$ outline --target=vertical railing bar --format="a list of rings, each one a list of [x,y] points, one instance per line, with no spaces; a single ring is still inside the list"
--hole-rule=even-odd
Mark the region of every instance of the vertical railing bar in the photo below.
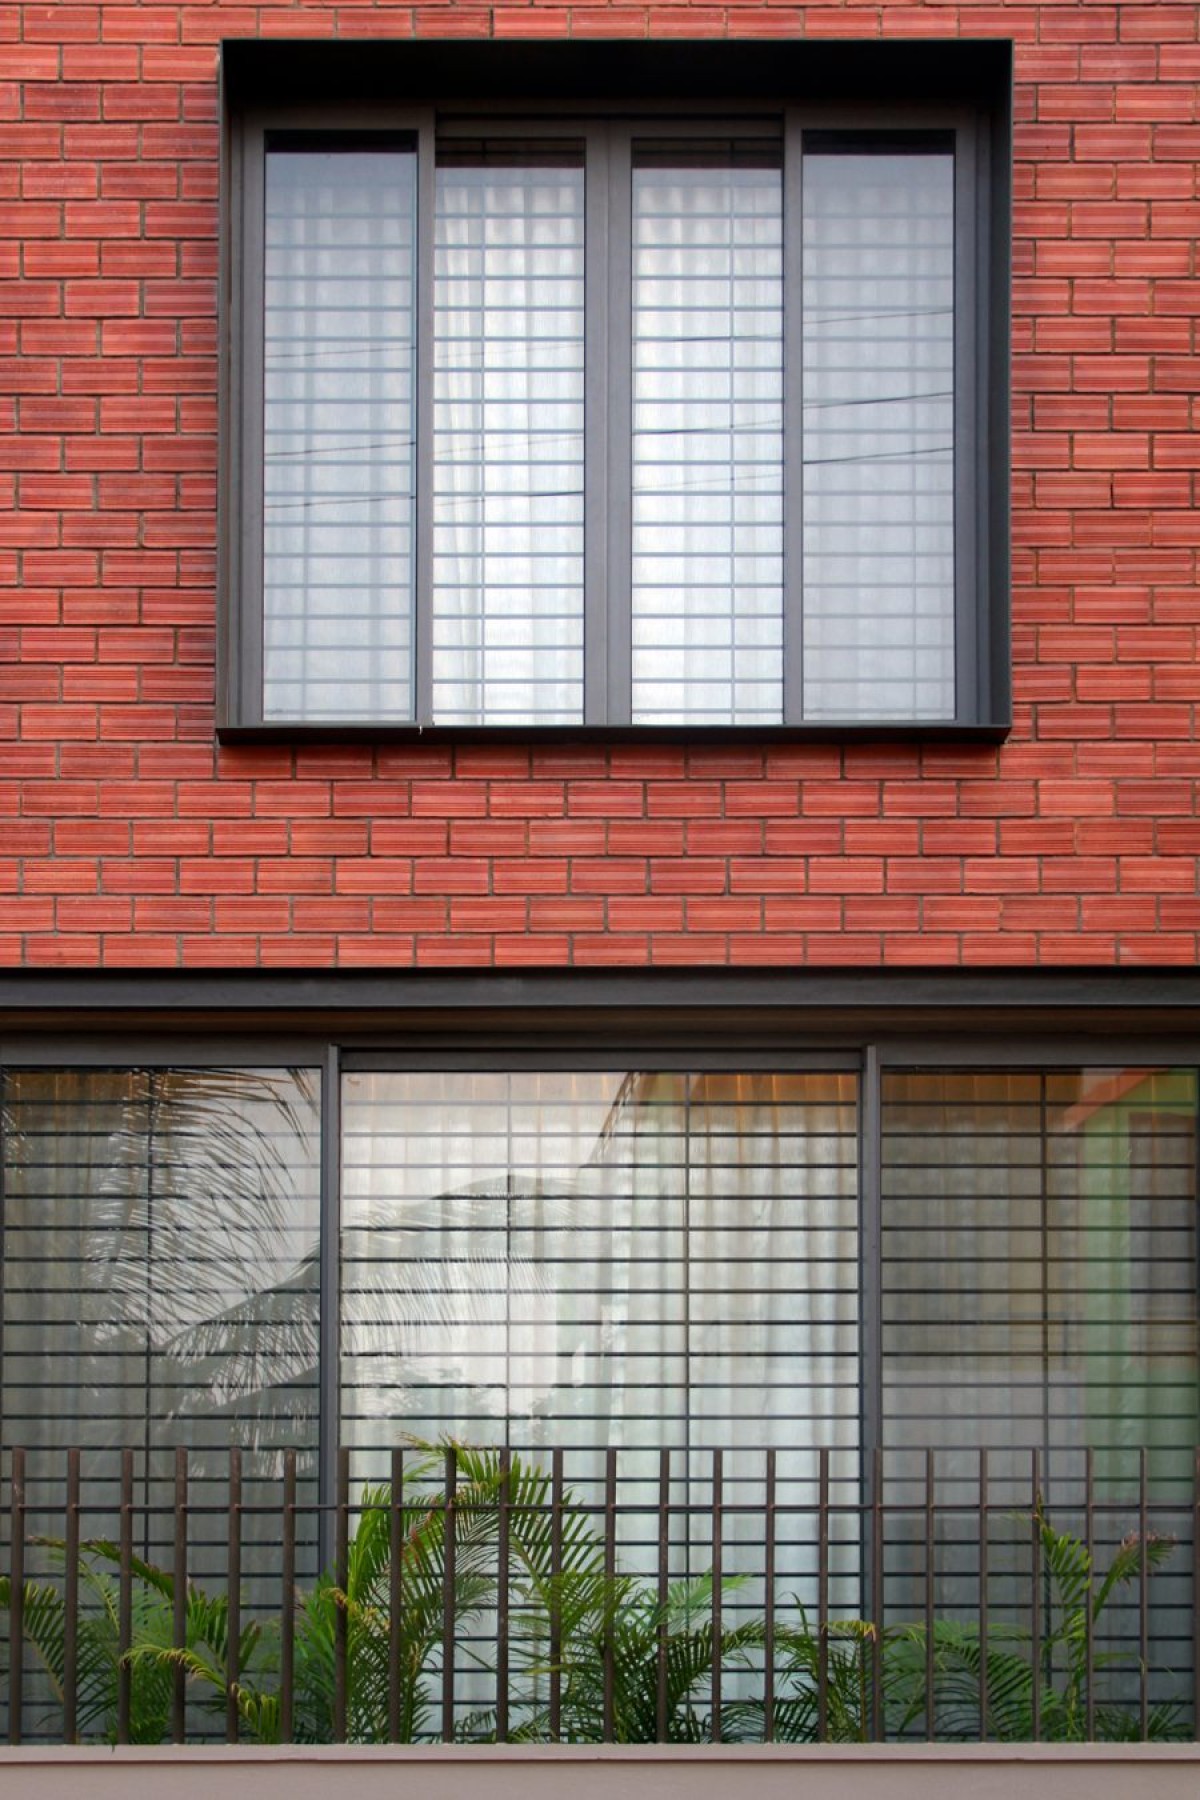
[[[173,1647],[179,1653],[186,1649],[188,1593],[187,1587],[188,1541],[188,1451],[178,1446],[175,1452],[173,1593]],[[172,1742],[182,1744],[186,1737],[186,1669],[181,1654],[172,1667]]]
[[[283,1504],[282,1529],[280,1692],[280,1734],[282,1743],[292,1742],[294,1726],[294,1621],[296,1518],[296,1451],[288,1448],[284,1454]]]
[[[335,1582],[340,1598],[335,1607],[334,1620],[334,1665],[333,1734],[335,1743],[346,1743],[348,1718],[348,1681],[347,1677],[348,1631],[347,1593],[349,1574],[349,1448],[343,1445],[337,1448],[335,1492]]]
[[[884,1587],[883,1570],[884,1542],[883,1481],[883,1456],[881,1446],[876,1446],[873,1456],[872,1529],[872,1565],[871,1576],[872,1598],[871,1618],[875,1633],[872,1663],[871,1741],[882,1742],[884,1731],[882,1686],[883,1682]]]
[[[132,1671],[127,1657],[132,1643],[133,1490],[134,1484],[133,1449],[127,1446],[122,1451],[121,1470],[120,1534],[118,1574],[118,1676],[117,1744],[127,1744],[130,1739]]]
[[[510,1449],[506,1446],[500,1452],[500,1482],[498,1502],[497,1656],[496,1679],[496,1739],[502,1744],[509,1739],[509,1608],[510,1494],[511,1462]]]
[[[712,1580],[711,1611],[711,1742],[722,1742],[722,1625],[723,1453],[719,1448],[712,1451],[712,1505],[711,1528]]]
[[[979,1454],[979,1585],[980,1607],[979,1619],[980,1645],[980,1742],[986,1742],[989,1735],[989,1647],[988,1636],[990,1524],[988,1450],[982,1447]]]
[[[552,1453],[551,1533],[551,1575],[552,1579],[550,1623],[550,1737],[555,1743],[559,1740],[561,1725],[561,1664],[562,1646],[561,1623],[561,1583],[563,1564],[563,1526],[564,1480],[563,1451],[559,1446]]]
[[[240,1624],[242,1468],[241,1449],[232,1445],[229,1452],[229,1526],[228,1545],[226,1742],[236,1744],[239,1738]]]
[[[403,1597],[403,1553],[405,1532],[403,1514],[404,1454],[402,1448],[394,1447],[391,1454],[391,1467],[389,1515],[388,1702],[388,1736],[391,1743],[399,1742],[401,1733],[401,1628]]]
[[[934,1577],[936,1488],[935,1481],[935,1455],[933,1449],[927,1449],[925,1473],[925,1563],[924,1580],[925,1686],[926,1737],[931,1742],[936,1736],[936,1724],[934,1690]]]
[[[818,1503],[817,1529],[818,1533],[818,1714],[817,1732],[818,1742],[825,1743],[828,1737],[828,1647],[829,1531],[829,1452],[827,1446],[819,1450]]]
[[[81,1456],[78,1447],[67,1452],[67,1485],[65,1531],[63,1679],[64,1742],[71,1746],[77,1739],[78,1632],[79,1612],[79,1549],[81,1528],[80,1509]]]
[[[1085,1599],[1084,1615],[1086,1708],[1086,1736],[1089,1743],[1095,1740],[1095,1689],[1093,1600],[1094,1596],[1094,1452],[1091,1445],[1085,1449],[1084,1542],[1089,1576]]]
[[[667,1658],[668,1640],[668,1623],[667,1614],[668,1596],[670,1473],[670,1451],[665,1448],[660,1450],[659,1469],[657,1572],[657,1595],[658,1617],[656,1657],[656,1741],[666,1742],[667,1730],[668,1682]]]
[[[603,1651],[603,1695],[602,1742],[612,1743],[614,1735],[615,1681],[614,1600],[616,1557],[616,1500],[617,1452],[611,1445],[606,1452],[604,1519],[604,1556],[605,1590]]]
[[[443,1523],[442,1742],[449,1743],[454,1741],[455,1721],[456,1548],[456,1507],[457,1458],[455,1448],[449,1447],[445,1454],[445,1480],[443,1502]]]
[[[335,1551],[341,1359],[340,1255],[341,1251],[341,1158],[342,1152],[340,1046],[330,1042],[326,1047],[321,1074],[320,1107],[321,1127],[318,1276],[319,1293],[318,1358],[317,1508],[316,1513],[318,1567],[328,1569]]]
[[[764,1601],[765,1666],[764,1671],[764,1741],[770,1743],[774,1739],[775,1673],[775,1580],[776,1558],[776,1451],[770,1448],[766,1454]]]
[[[1196,1450],[1193,1472],[1192,1545],[1193,1583],[1192,1619],[1193,1631],[1193,1733],[1195,1740],[1200,1741],[1200,1446]]]
[[[1148,1453],[1144,1444],[1139,1452],[1139,1572],[1138,1596],[1139,1616],[1139,1728],[1141,1741],[1146,1741],[1149,1734],[1149,1702],[1148,1679],[1149,1645],[1149,1531],[1148,1502]]]
[[[1042,1676],[1041,1611],[1041,1492],[1039,1451],[1035,1448],[1032,1452],[1031,1467],[1032,1472],[1031,1603],[1031,1647],[1032,1669],[1031,1704],[1033,1742],[1039,1742],[1041,1737],[1041,1682]]]
[[[24,1567],[26,1488],[26,1454],[24,1448],[15,1448],[11,1455],[10,1653],[9,1690],[9,1743],[19,1745],[22,1739],[24,1636]]]

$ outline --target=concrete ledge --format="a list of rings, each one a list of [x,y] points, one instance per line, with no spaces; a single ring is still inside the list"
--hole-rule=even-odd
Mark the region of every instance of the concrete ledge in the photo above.
[[[1180,1745],[792,1746],[498,1747],[286,1747],[20,1748],[0,1750],[0,1794],[37,1800],[209,1800],[216,1791],[226,1800],[329,1800],[332,1785],[344,1780],[354,1800],[396,1800],[407,1792],[434,1800],[564,1800],[668,1800],[832,1800],[1035,1800],[1196,1800],[1200,1792],[1200,1744]]]

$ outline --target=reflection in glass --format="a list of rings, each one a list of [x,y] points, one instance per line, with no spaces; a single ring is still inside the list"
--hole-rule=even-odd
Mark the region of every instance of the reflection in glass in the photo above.
[[[440,723],[572,723],[583,717],[584,177],[581,154],[482,145],[438,152],[434,294],[434,467],[433,716]]]
[[[60,1495],[66,1447],[81,1447],[92,1494],[118,1479],[120,1448],[137,1449],[139,1478],[167,1479],[175,1446],[188,1446],[197,1483],[224,1481],[230,1444],[246,1449],[248,1478],[277,1472],[279,1447],[316,1448],[317,1422],[319,1115],[314,1079],[302,1071],[232,1069],[25,1070],[4,1076],[2,1402],[6,1444],[28,1448],[32,1481]]]
[[[846,1076],[615,1074],[350,1074],[344,1092],[342,1417],[351,1443],[389,1443],[396,1428],[475,1441],[572,1446],[793,1443],[802,1416],[806,1443],[853,1443],[857,1379],[854,1088]]]
[[[411,149],[273,149],[267,155],[265,218],[263,701],[265,719],[398,721],[412,717],[414,470],[416,155]]]
[[[804,717],[811,719],[940,719],[954,716],[954,160],[951,152],[905,153],[893,147],[875,154],[810,149],[804,160],[803,203]]]
[[[910,1495],[921,1490],[924,1446],[941,1446],[946,1496],[973,1506],[980,1446],[988,1449],[999,1540],[1014,1506],[1026,1514],[1032,1505],[1032,1450],[1040,1452],[1038,1488],[1059,1528],[1082,1534],[1086,1453],[1090,1453],[1100,1510],[1091,1523],[1102,1569],[1121,1541],[1139,1530],[1140,1451],[1145,1447],[1153,1530],[1179,1542],[1149,1588],[1152,1698],[1177,1699],[1180,1679],[1191,1666],[1191,1487],[1198,1436],[1196,1229],[1197,1078],[1194,1069],[1098,1068],[1059,1072],[997,1071],[890,1074],[883,1089],[883,1418],[890,1470]],[[1106,1694],[1136,1702],[1137,1583],[1120,1589],[1104,1613],[1105,1649],[1122,1649],[1124,1675],[1107,1677]],[[1011,1547],[997,1564],[993,1601],[1019,1601],[1028,1630],[1028,1536],[1020,1531],[1016,1561]],[[957,1525],[963,1606],[974,1604],[973,1516]],[[913,1543],[906,1566],[919,1582],[922,1550]],[[943,1553],[938,1574],[949,1581],[955,1562]],[[1004,1587],[1005,1571],[1019,1571],[1015,1587]]]
[[[1033,1446],[1066,1451],[1091,1445],[1114,1472],[1142,1444],[1155,1449],[1157,1470],[1187,1479],[1196,1423],[1195,1078],[1191,1071],[1142,1070],[891,1075],[885,1083],[884,1176],[885,1410],[892,1442]]]
[[[777,145],[735,144],[636,148],[633,181],[633,722],[773,723],[782,719],[783,571],[783,427],[782,179]]]
[[[727,1566],[762,1575],[762,1517],[735,1508],[763,1506],[763,1450],[777,1446],[780,1497],[807,1501],[815,1492],[816,1446],[829,1446],[836,1494],[857,1499],[859,1401],[855,1086],[851,1075],[545,1072],[535,1073],[354,1073],[343,1080],[341,1432],[364,1479],[386,1472],[385,1448],[411,1435],[528,1450],[563,1447],[572,1483],[586,1491],[603,1473],[603,1450],[619,1447],[623,1493],[640,1503],[655,1496],[660,1447],[672,1450],[676,1502],[705,1505],[713,1447],[726,1451]],[[712,1560],[706,1520],[673,1523],[677,1574],[707,1568]],[[860,1558],[852,1520],[832,1560],[838,1602],[850,1605]],[[794,1531],[779,1546],[780,1578],[811,1578],[809,1536]],[[635,1514],[620,1527],[631,1565],[653,1566],[653,1526]]]

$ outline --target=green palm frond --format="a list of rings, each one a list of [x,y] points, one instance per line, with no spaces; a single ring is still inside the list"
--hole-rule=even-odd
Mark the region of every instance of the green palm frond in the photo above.
[[[354,1742],[386,1742],[394,1719],[401,1742],[438,1741],[441,1733],[442,1658],[448,1622],[453,1624],[461,1664],[494,1681],[501,1542],[506,1543],[509,1622],[507,1736],[528,1743],[548,1738],[550,1684],[558,1688],[558,1733],[565,1742],[596,1743],[609,1727],[617,1742],[705,1742],[714,1736],[713,1676],[722,1677],[721,1739],[759,1742],[769,1734],[761,1679],[768,1648],[764,1619],[737,1611],[738,1576],[724,1579],[717,1609],[712,1571],[668,1584],[609,1568],[595,1513],[570,1491],[555,1519],[551,1477],[535,1460],[445,1443],[420,1445],[396,1504],[386,1482],[365,1487],[355,1505],[343,1566],[296,1595],[293,1616],[292,1732],[299,1742],[332,1742],[342,1653],[347,1736]],[[1140,1671],[1125,1653],[1095,1648],[1104,1609],[1117,1591],[1164,1564],[1175,1546],[1168,1538],[1129,1536],[1100,1575],[1084,1542],[1053,1527],[1039,1503],[1021,1522],[1038,1544],[1046,1594],[1037,1646],[1019,1624],[942,1619],[883,1630],[868,1620],[838,1618],[815,1628],[798,1599],[779,1612],[770,1643],[775,1685],[769,1733],[784,1742],[861,1742],[931,1729],[939,1739],[1021,1741],[1039,1735],[1048,1741],[1120,1741],[1141,1736],[1141,1711],[1101,1693],[1099,1683]],[[273,1744],[282,1732],[280,1621],[251,1618],[239,1629],[236,1681],[230,1682],[228,1597],[188,1584],[181,1644],[175,1644],[175,1577],[144,1558],[130,1559],[131,1648],[120,1653],[120,1550],[108,1539],[80,1546],[76,1688],[79,1737],[114,1741],[121,1674],[129,1680],[131,1741],[155,1744],[168,1734],[179,1670],[199,1708],[221,1717],[233,1699],[246,1738]],[[61,1585],[52,1579],[24,1583],[23,1631],[46,1681],[52,1709],[63,1704],[65,1622]],[[489,1741],[497,1735],[497,1706],[484,1702],[457,1717],[456,1741]],[[1146,1714],[1152,1740],[1185,1735],[1183,1707],[1157,1701]],[[12,1608],[11,1584],[0,1576],[0,1610]],[[447,1501],[447,1451],[454,1452],[454,1490]],[[39,1539],[61,1561],[63,1544]]]

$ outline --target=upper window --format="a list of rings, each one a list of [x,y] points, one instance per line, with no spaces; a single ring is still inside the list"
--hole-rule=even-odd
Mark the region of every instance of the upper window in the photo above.
[[[468,58],[466,97],[447,85],[458,61],[447,46],[397,46],[364,95],[332,65],[328,100],[242,101],[248,46],[227,46],[229,107],[222,725],[237,728],[553,727],[1002,728],[1006,722],[1005,123],[985,95],[842,103],[810,93],[821,63],[811,46],[795,83],[785,78],[800,46],[771,47],[773,89],[763,90],[762,46],[675,47],[671,82],[629,45],[646,80],[599,91],[572,46],[543,46],[532,86],[501,53]],[[428,104],[431,51],[447,103]]]

